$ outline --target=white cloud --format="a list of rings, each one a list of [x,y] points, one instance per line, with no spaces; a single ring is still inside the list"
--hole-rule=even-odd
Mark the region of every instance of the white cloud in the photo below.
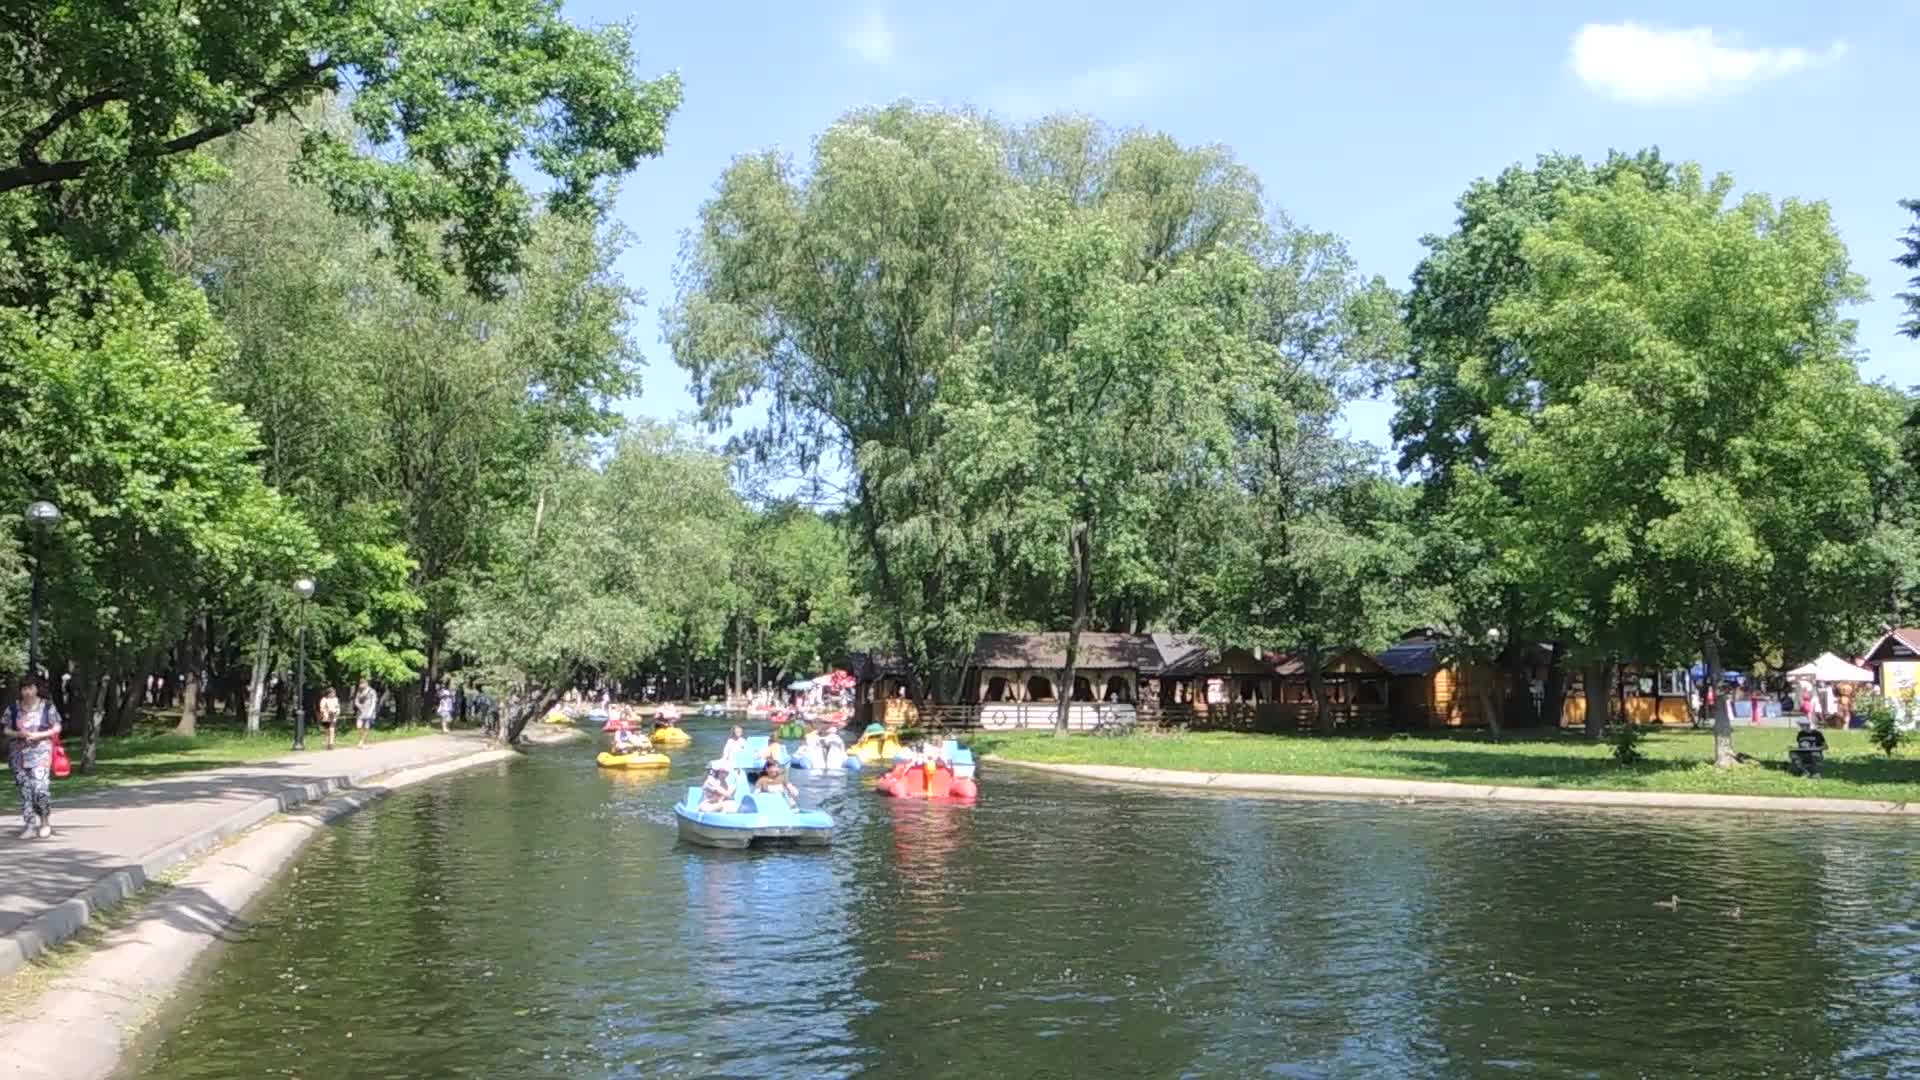
[[[863,61],[875,65],[889,65],[896,56],[897,36],[884,11],[874,8],[868,10],[857,19],[843,27],[839,35],[841,45]]]
[[[1837,42],[1824,51],[1812,51],[1799,47],[1742,47],[1719,38],[1711,28],[1655,29],[1631,21],[1613,24],[1586,24],[1574,35],[1569,59],[1576,76],[1587,86],[1622,102],[1645,105],[1690,102],[1838,59],[1845,51],[1845,44]]]
[[[1064,110],[1094,111],[1112,105],[1157,97],[1169,90],[1175,80],[1168,64],[1144,61],[1110,64],[1091,68],[1060,80],[1012,84],[999,89],[990,99],[998,110],[1016,115],[1035,115]]]

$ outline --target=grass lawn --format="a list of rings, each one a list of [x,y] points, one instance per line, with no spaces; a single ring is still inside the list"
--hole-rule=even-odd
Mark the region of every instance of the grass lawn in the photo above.
[[[1564,732],[1513,733],[1497,739],[1475,732],[1342,737],[1208,733],[1057,738],[1049,733],[976,733],[969,741],[975,752],[1043,763],[1111,765],[1211,772],[1252,772],[1407,779],[1492,785],[1782,796],[1818,796],[1920,802],[1920,755],[1905,747],[1891,759],[1872,747],[1860,731],[1829,731],[1824,777],[1815,781],[1794,776],[1785,769],[1785,754],[1795,735],[1791,729],[1735,727],[1734,748],[1759,760],[1724,771],[1711,767],[1712,734],[1690,729],[1652,730],[1640,745],[1646,760],[1630,767],[1613,763],[1610,746]]]
[[[271,726],[251,737],[242,729],[219,722],[201,725],[196,736],[186,737],[172,734],[178,712],[145,712],[131,735],[102,739],[97,748],[95,771],[84,776],[77,770],[82,744],[78,737],[62,739],[76,770],[70,777],[53,781],[56,799],[140,781],[273,758],[291,753],[291,728]],[[438,730],[436,726],[418,725],[374,730],[373,741],[379,742],[416,737]],[[310,724],[307,741],[310,752],[324,747],[324,731]],[[358,739],[350,724],[336,737],[336,747],[350,746]]]

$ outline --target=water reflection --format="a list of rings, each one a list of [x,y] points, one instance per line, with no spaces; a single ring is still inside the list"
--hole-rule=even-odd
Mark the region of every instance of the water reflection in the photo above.
[[[329,831],[258,911],[256,928],[226,952],[183,1022],[135,1071],[159,1077],[262,1075],[706,1076],[1055,1076],[1434,1075],[1506,1071],[1529,1075],[1887,1075],[1920,1070],[1920,903],[1912,889],[1920,847],[1902,824],[1167,796],[990,771],[975,807],[876,798],[859,780],[804,777],[801,800],[832,812],[841,826],[831,850],[720,852],[678,844],[670,807],[724,736],[706,724],[668,777],[601,772],[581,753],[560,753],[404,794]]]

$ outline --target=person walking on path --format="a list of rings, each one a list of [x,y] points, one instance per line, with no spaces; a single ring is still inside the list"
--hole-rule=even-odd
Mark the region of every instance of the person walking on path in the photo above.
[[[356,724],[359,734],[358,748],[366,747],[377,715],[379,703],[379,695],[375,692],[366,678],[362,677],[358,683],[353,702],[356,713]]]
[[[450,734],[450,726],[453,714],[454,702],[453,692],[444,684],[438,690],[436,702],[436,714],[443,734]]]
[[[61,732],[61,718],[50,702],[42,698],[38,679],[30,675],[19,681],[17,701],[8,707],[5,716],[5,731],[9,745],[9,761],[20,796],[23,827],[20,839],[47,838],[51,836],[51,790],[52,740]]]
[[[335,688],[330,685],[325,688],[318,705],[318,719],[325,732],[325,748],[329,750],[334,749],[336,732],[340,711],[340,704]]]

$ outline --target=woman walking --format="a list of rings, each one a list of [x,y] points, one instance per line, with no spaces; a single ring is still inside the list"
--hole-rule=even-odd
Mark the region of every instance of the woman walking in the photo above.
[[[17,701],[6,710],[4,731],[9,743],[9,761],[21,799],[23,828],[20,839],[46,838],[52,836],[50,787],[53,738],[61,732],[60,714],[41,695],[38,678],[30,675],[19,682]]]
[[[325,732],[325,748],[329,750],[334,748],[338,721],[340,713],[340,702],[335,688],[329,684],[325,689],[319,702],[318,711],[319,720]]]

